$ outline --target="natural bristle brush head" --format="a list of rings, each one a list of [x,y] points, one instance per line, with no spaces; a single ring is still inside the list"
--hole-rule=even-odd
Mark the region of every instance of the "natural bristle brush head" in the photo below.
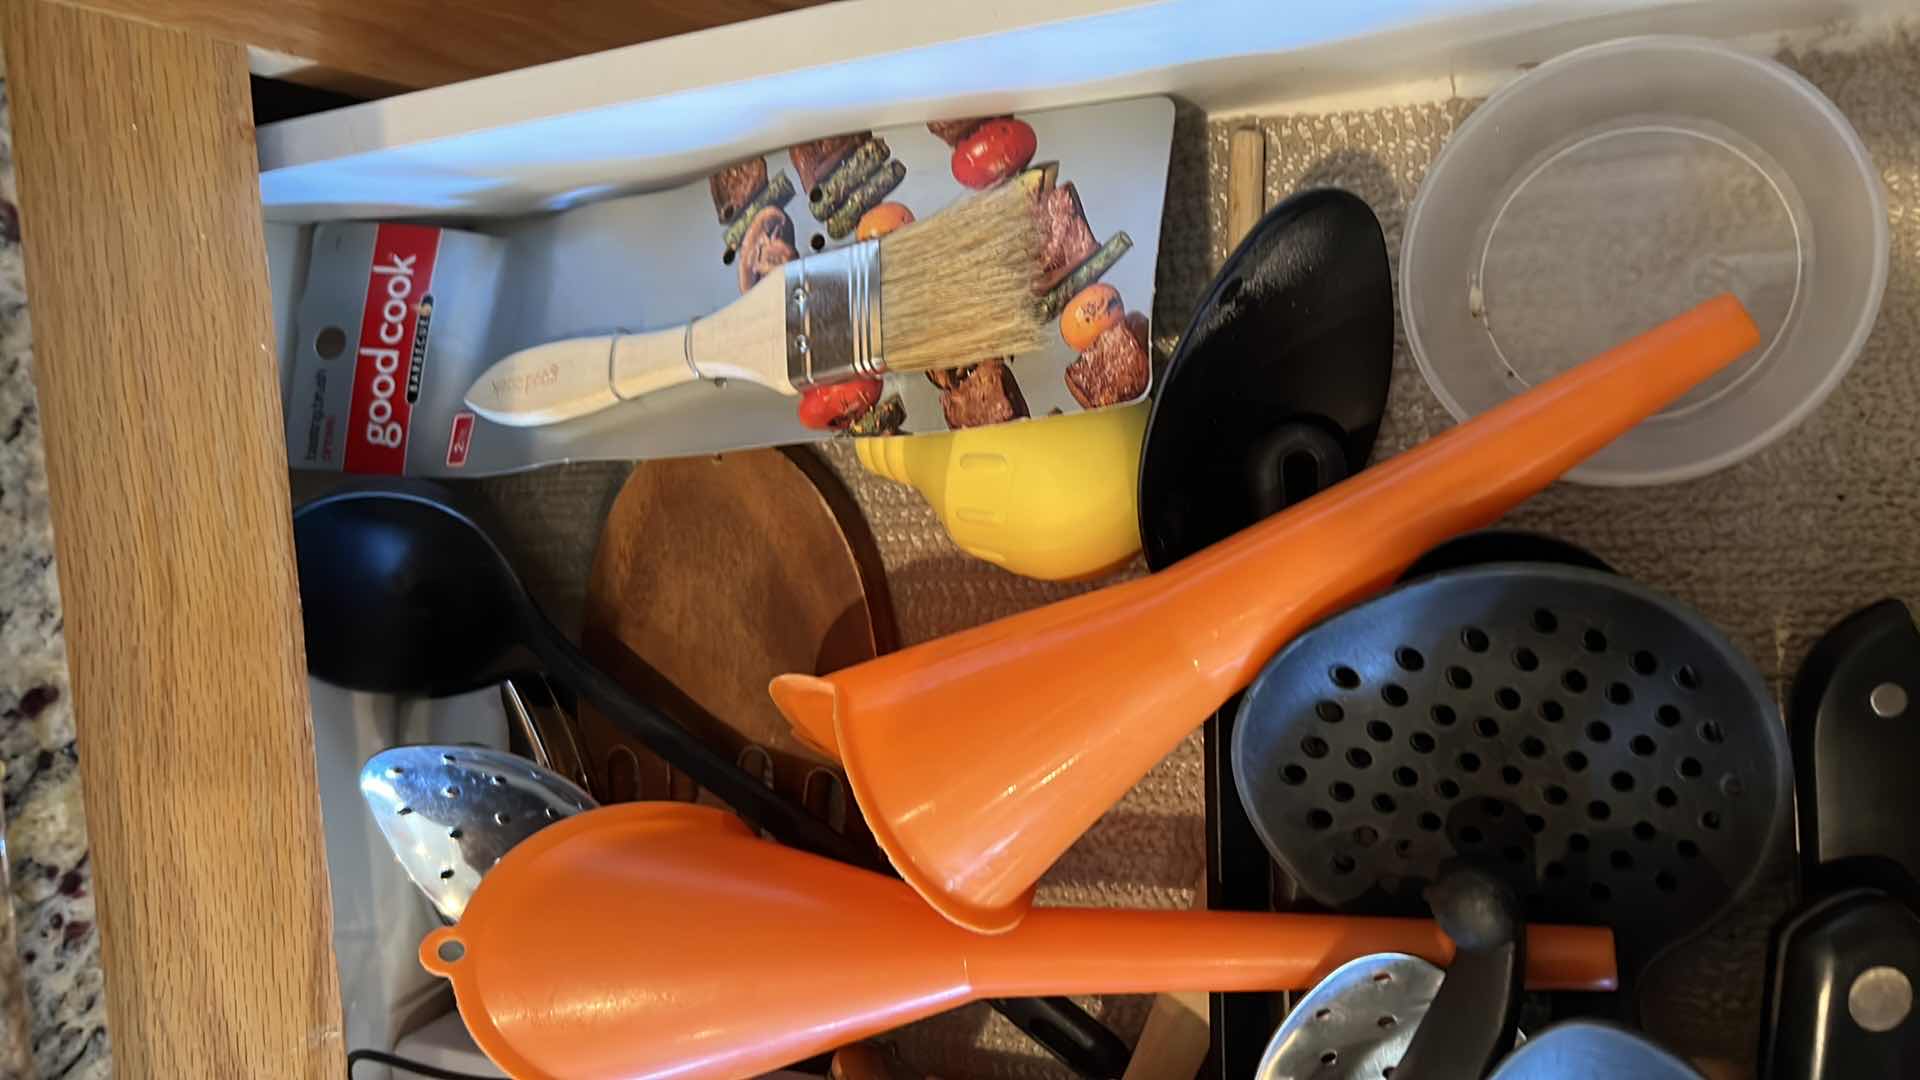
[[[1015,355],[1045,347],[1048,327],[1037,293],[1041,233],[1025,186],[1011,182],[991,192],[959,201],[940,213],[886,235],[881,242],[880,309],[882,351],[889,371],[923,371]]]

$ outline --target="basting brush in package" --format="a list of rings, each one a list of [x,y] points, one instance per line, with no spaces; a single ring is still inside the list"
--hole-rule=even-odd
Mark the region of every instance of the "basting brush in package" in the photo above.
[[[659,458],[851,436],[942,431],[1125,404],[1149,391],[1148,330],[1173,116],[1167,99],[1151,98],[1040,112],[905,125],[819,139],[731,164],[682,187],[583,205],[558,213],[471,223],[464,228],[378,222],[335,222],[314,226],[305,288],[296,303],[286,405],[289,458],[297,468],[381,475],[489,475],[575,460]],[[722,308],[784,262],[874,237],[1001,181],[1027,183],[1042,230],[1042,303],[1059,328],[1047,348],[1013,357],[956,357],[949,368],[817,389],[797,398],[746,383],[706,380],[634,398],[587,415],[529,427],[494,423],[468,405],[472,389],[494,363],[517,351],[553,341],[677,326]],[[558,378],[561,372],[529,371],[522,378]]]

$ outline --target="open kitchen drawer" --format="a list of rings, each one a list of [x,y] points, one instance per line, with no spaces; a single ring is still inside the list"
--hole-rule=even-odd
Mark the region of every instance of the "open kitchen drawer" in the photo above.
[[[462,222],[522,215],[684,182],[743,155],[838,131],[1153,94],[1168,94],[1213,117],[1354,108],[1484,94],[1532,64],[1572,47],[1639,32],[1703,33],[1767,52],[1788,38],[1872,31],[1909,8],[1899,0],[1591,0],[1387,0],[1283,7],[1257,0],[1067,0],[1035,5],[936,5],[854,0],[281,122],[257,132],[273,339],[261,317],[238,328],[260,355],[288,348],[312,224],[358,217]],[[82,403],[140,383],[99,384],[69,370],[42,375],[54,474],[56,516],[117,1039],[127,1069],[232,1065],[230,1040],[264,1039],[248,1056],[268,1075],[338,1075],[344,1047],[332,963],[321,841],[288,526],[278,387],[265,360],[222,353],[223,368],[195,367],[192,336],[172,338],[177,378],[230,384],[218,393],[245,397],[219,427],[171,430],[158,439],[134,424],[82,427]],[[112,530],[112,514],[80,489],[131,456],[195,482],[143,488],[140,521],[165,520],[196,536],[236,523],[247,540],[241,548],[145,544],[88,555],[79,536]],[[292,969],[291,977],[159,1009],[138,1000],[167,987],[217,985],[225,972]],[[214,832],[234,821],[250,824],[238,844],[271,854],[240,859],[224,844],[172,845],[160,833]],[[165,779],[177,786],[157,810],[121,803],[116,786]],[[207,892],[283,901],[279,911],[228,913],[201,903]],[[143,651],[167,649],[189,619],[194,651],[150,662],[115,654],[131,640]],[[188,948],[147,926],[185,918],[221,947]],[[136,774],[124,749],[166,726],[172,733],[146,746],[161,773]],[[113,617],[128,572],[151,586],[124,620]],[[195,682],[220,689],[222,708],[186,716],[167,711],[217,699],[180,693]],[[214,580],[228,604],[212,614],[181,613]],[[269,933],[226,933],[214,924],[268,917]],[[50,366],[79,366],[81,346],[57,341]],[[248,724],[246,755],[227,754],[225,728]],[[132,364],[106,339],[88,339],[103,364]],[[248,662],[237,668],[216,649],[223,642],[241,647]],[[248,546],[269,548],[272,557],[229,558]],[[251,228],[221,219],[195,228]],[[109,327],[117,311],[87,313]]]

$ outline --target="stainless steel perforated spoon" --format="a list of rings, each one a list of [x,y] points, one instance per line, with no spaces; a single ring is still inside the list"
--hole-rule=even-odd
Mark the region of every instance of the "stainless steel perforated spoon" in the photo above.
[[[482,876],[519,842],[555,821],[598,806],[591,796],[557,773],[512,754],[479,747],[422,744],[389,749],[371,757],[361,771],[360,789],[374,818],[404,869],[446,919],[457,922]]]

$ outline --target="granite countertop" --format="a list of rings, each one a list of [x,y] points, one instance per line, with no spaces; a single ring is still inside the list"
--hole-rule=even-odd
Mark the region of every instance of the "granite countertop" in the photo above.
[[[0,767],[4,767],[5,878],[10,886],[11,905],[0,905],[0,1078],[106,1078],[111,1072],[101,965],[77,757],[40,425],[32,377],[31,337],[15,191],[10,112],[4,68],[0,66]]]

